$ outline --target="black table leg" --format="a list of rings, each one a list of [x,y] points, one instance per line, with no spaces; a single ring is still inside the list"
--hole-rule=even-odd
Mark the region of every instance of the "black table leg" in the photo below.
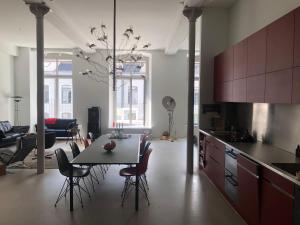
[[[69,175],[70,183],[70,211],[73,211],[73,185],[74,187],[73,182],[73,167],[71,164],[70,169],[70,177]]]
[[[139,174],[138,169],[138,164],[136,164],[136,175],[135,190],[135,210],[138,211],[139,209],[139,177],[138,172]]]

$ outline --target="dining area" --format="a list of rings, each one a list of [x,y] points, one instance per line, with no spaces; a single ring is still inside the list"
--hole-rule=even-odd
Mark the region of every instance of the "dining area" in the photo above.
[[[69,159],[65,151],[61,148],[55,149],[55,154],[57,159],[58,167],[60,174],[66,178],[63,183],[54,206],[56,207],[62,199],[68,199],[68,203],[64,206],[68,206],[71,213],[74,209],[74,204],[78,203],[84,208],[83,200],[87,198],[92,199],[93,195],[96,191],[95,186],[104,183],[104,186],[108,170],[112,167],[116,166],[120,167],[119,173],[120,179],[124,179],[124,184],[120,191],[120,205],[123,207],[126,200],[130,197],[134,198],[134,210],[139,211],[139,202],[141,198],[145,199],[148,206],[150,205],[149,194],[149,186],[146,174],[148,167],[148,163],[152,150],[150,147],[151,144],[149,135],[145,134],[132,134],[126,135],[126,138],[121,138],[117,139],[110,134],[105,134],[95,139],[92,133],[89,134],[90,139],[83,138],[80,143],[74,142],[70,143],[73,158]],[[82,142],[84,147],[81,150],[80,148]],[[132,196],[129,194],[134,193]]]

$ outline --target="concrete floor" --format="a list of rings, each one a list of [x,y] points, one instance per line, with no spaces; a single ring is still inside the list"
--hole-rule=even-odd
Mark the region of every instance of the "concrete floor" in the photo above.
[[[76,198],[74,212],[70,214],[68,201],[62,200],[57,208],[53,206],[64,179],[57,170],[49,169],[42,175],[36,175],[36,171],[28,169],[20,170],[9,170],[15,174],[8,174],[0,178],[0,225],[41,225],[59,225],[76,224],[92,225],[96,224],[111,225],[214,225],[245,225],[242,219],[230,206],[202,172],[197,172],[192,176],[186,176],[186,143],[184,139],[173,142],[157,141],[152,142],[151,148],[155,149],[150,158],[149,170],[147,174],[150,186],[150,197],[151,205],[148,207],[144,199],[140,198],[140,210],[137,214],[134,210],[134,197],[133,192],[123,208],[120,205],[120,195],[124,180],[118,176],[118,172],[121,167],[117,166],[112,166],[107,174],[106,179],[96,186],[96,193],[92,194],[92,199],[84,198],[84,208],[82,209]]]

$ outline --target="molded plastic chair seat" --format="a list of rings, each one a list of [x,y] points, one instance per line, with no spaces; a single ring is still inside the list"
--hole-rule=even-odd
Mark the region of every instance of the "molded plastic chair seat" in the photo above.
[[[73,166],[73,177],[85,177],[89,175],[89,168],[82,168]],[[63,175],[67,177],[70,177],[70,171],[68,170],[64,171],[63,170],[62,175]]]
[[[129,167],[121,169],[119,173],[121,177],[122,176],[124,177],[129,176],[135,176],[136,174],[136,167]],[[141,175],[140,173],[139,175]]]

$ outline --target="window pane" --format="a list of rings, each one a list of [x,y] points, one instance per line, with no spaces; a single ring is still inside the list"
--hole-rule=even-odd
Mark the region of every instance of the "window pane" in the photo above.
[[[58,117],[61,118],[71,118],[73,117],[73,113],[72,94],[72,79],[63,79],[63,78],[58,80],[59,96],[58,113]]]
[[[197,62],[195,64],[195,70],[194,75],[195,73],[195,78],[199,78],[200,74],[200,64],[201,63]]]
[[[55,79],[53,78],[46,78],[44,81],[44,88],[45,86],[44,93],[45,93],[44,100],[45,100],[44,105],[44,113],[45,118],[48,118],[55,117]]]
[[[142,79],[133,79],[132,82],[132,112],[131,117],[132,121],[132,125],[141,126],[145,125],[144,124],[144,80]]]
[[[135,75],[139,76],[141,75],[145,75],[146,67],[146,66],[145,62],[127,62],[125,63],[117,63],[116,68],[117,68],[116,73],[119,75]]]
[[[58,74],[61,75],[72,75],[72,61],[68,60],[69,61],[65,60],[59,60],[58,63]]]
[[[117,106],[116,113],[116,122],[119,123],[124,123],[124,125],[129,125],[130,123],[130,103],[129,105],[130,99],[129,100],[130,92],[130,80],[126,79],[117,79],[116,86],[117,86],[116,93],[116,108]]]
[[[45,75],[56,75],[57,71],[56,68],[57,70],[57,65],[55,60],[45,60],[44,65],[44,71]]]
[[[194,85],[195,89],[194,90],[194,124],[198,124],[198,121],[199,117],[198,119],[199,109],[199,80],[195,80]]]

